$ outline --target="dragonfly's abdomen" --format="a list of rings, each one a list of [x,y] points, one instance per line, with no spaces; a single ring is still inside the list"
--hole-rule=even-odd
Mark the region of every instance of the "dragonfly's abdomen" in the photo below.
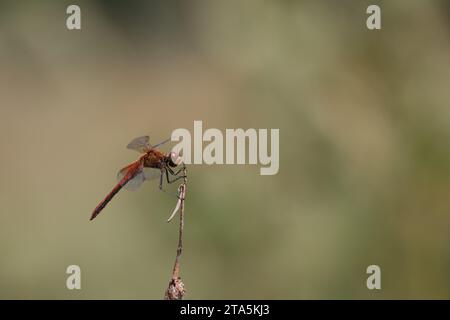
[[[94,210],[91,216],[90,220],[93,220],[105,207],[111,200],[122,188],[127,182],[133,178],[133,175],[129,174],[127,174],[112,190],[105,198]]]

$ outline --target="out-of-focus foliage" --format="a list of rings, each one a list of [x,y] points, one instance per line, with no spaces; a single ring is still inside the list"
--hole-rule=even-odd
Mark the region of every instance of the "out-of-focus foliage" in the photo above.
[[[185,250],[182,257],[181,273],[190,299],[247,298],[299,299],[304,298],[450,298],[450,199],[450,107],[450,31],[448,1],[404,0],[382,1],[382,31],[368,31],[365,24],[367,6],[375,1],[79,1],[82,11],[82,31],[67,31],[65,25],[67,1],[1,1],[0,11],[0,298],[118,298],[161,299],[167,286],[176,249],[177,223],[164,223],[176,201],[157,190],[157,183],[146,183],[137,193],[122,191],[95,221],[89,222],[90,212],[114,185],[116,171],[138,156],[124,147],[134,137],[149,133],[154,143],[167,137],[175,127],[192,129],[194,120],[203,120],[205,128],[280,128],[280,172],[274,176],[260,176],[257,166],[191,166],[186,207]],[[66,266],[78,263],[82,270],[82,290],[76,292],[65,289]],[[383,290],[375,292],[366,289],[366,267],[372,264],[381,265]]]

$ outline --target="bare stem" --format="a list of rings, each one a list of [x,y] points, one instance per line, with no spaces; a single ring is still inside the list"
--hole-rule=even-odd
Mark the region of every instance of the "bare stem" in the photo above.
[[[179,276],[180,270],[180,258],[182,253],[183,247],[184,216],[184,205],[186,192],[187,178],[187,170],[185,166],[183,171],[184,179],[182,183],[179,188],[180,206],[180,211],[179,234],[177,252],[170,282],[165,294],[165,300],[181,300],[185,293],[184,285]]]

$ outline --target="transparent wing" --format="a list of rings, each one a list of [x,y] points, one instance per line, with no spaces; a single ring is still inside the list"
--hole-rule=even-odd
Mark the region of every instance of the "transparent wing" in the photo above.
[[[170,139],[172,138],[169,138],[159,143],[152,147],[153,148],[159,147],[160,146],[172,140]]]
[[[130,191],[134,191],[138,189],[142,183],[146,180],[153,180],[159,178],[160,178],[161,173],[160,169],[148,168],[143,168],[143,170],[141,170],[130,180],[125,184],[124,188]],[[127,173],[130,167],[126,167],[119,171],[119,172],[117,176],[117,181],[121,181]]]
[[[145,179],[146,180],[153,180],[159,178],[160,178],[161,174],[161,170],[156,168],[144,168],[143,171]]]
[[[135,176],[124,185],[124,188],[130,191],[134,191],[138,189],[141,184],[145,181],[145,176],[143,171],[139,170]],[[127,173],[128,173],[129,167],[124,167],[126,168],[121,169],[118,174],[117,176],[117,180],[120,181],[124,178]]]
[[[125,184],[124,188],[130,191],[136,191],[145,180],[144,173],[141,171],[137,174],[130,180]]]
[[[152,148],[151,144],[149,142],[149,136],[144,136],[133,139],[127,146],[127,148],[133,150],[137,151],[141,153],[145,153],[146,152]]]

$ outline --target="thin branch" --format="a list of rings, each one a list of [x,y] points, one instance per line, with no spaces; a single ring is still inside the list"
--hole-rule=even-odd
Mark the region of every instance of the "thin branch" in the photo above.
[[[179,276],[180,270],[180,258],[182,253],[183,247],[184,218],[184,206],[186,193],[187,177],[187,170],[184,166],[183,173],[184,177],[183,183],[179,187],[179,199],[180,211],[179,234],[177,252],[170,282],[165,294],[165,300],[181,300],[185,294],[185,290],[184,285]]]

